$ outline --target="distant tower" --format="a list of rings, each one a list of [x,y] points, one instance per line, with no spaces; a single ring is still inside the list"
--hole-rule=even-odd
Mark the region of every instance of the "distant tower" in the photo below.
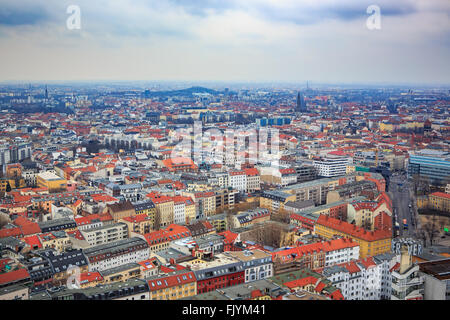
[[[300,93],[302,92],[298,92],[296,104],[296,108],[295,111],[300,113],[303,112],[307,112],[306,107],[303,95]]]
[[[48,100],[48,89],[46,84],[45,91],[45,99]]]

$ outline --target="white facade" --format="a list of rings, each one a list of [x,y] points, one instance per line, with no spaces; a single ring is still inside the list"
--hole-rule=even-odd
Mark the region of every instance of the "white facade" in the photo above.
[[[347,165],[351,165],[353,161],[351,157],[326,157],[319,160],[314,160],[313,163],[314,166],[317,170],[319,176],[326,177],[333,177],[342,176],[346,174]]]
[[[230,173],[229,176],[229,186],[239,191],[246,191],[247,189],[247,177],[245,173],[243,171],[242,174],[236,174]]]
[[[353,247],[348,247],[330,251],[326,251],[325,256],[325,267],[332,266],[338,264],[346,263],[354,260],[358,260],[359,258],[359,246],[355,246]]]
[[[139,262],[150,258],[150,249],[145,240],[138,238],[132,238],[115,242],[99,246],[93,248],[89,248],[84,251],[89,263],[89,271],[93,272],[96,271],[101,271],[123,265],[128,263]]]
[[[183,201],[178,202],[174,203],[174,223],[177,224],[183,224],[186,222],[185,211],[185,202]]]
[[[355,262],[343,264],[324,268],[323,273],[336,287],[340,289],[343,295],[346,300],[375,300],[390,299],[391,295],[391,291],[392,279],[390,270],[397,260],[393,254],[383,254],[367,259],[359,260]]]
[[[79,230],[88,243],[92,246],[100,245],[106,243],[120,240],[128,238],[128,229],[126,223],[117,223],[115,224],[109,225],[91,229],[83,230]]]

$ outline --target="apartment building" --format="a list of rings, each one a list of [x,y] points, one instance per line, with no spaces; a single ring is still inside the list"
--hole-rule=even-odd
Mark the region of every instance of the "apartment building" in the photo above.
[[[223,288],[239,284],[245,282],[245,275],[243,263],[231,257],[224,254],[217,254],[213,260],[209,261],[201,261],[197,264],[196,261],[181,262],[180,264],[188,268],[193,271],[197,280],[197,294],[213,291],[217,289]]]
[[[313,161],[314,166],[318,172],[318,176],[325,177],[337,177],[346,174],[347,165],[352,165],[353,161],[351,157],[339,156],[327,155],[327,156]]]
[[[137,262],[148,259],[150,256],[150,251],[148,243],[144,240],[140,238],[133,237],[133,238],[126,239],[112,242],[89,248],[85,249],[84,253],[88,259],[89,265],[89,271],[101,271],[132,262]]]
[[[191,297],[197,294],[197,281],[194,272],[187,270],[180,270],[168,274],[152,276],[146,279],[149,289],[149,300],[174,300]]]
[[[95,246],[112,242],[125,239],[129,237],[128,227],[126,223],[119,222],[114,224],[106,225],[95,228],[85,230],[81,230],[80,232],[84,238],[91,246]]]
[[[346,300],[390,300],[392,280],[390,269],[396,264],[396,256],[392,254],[385,254],[345,263],[324,268],[321,273],[329,279],[335,287],[339,288]]]
[[[320,236],[326,239],[333,239],[333,237],[338,236],[352,238],[360,247],[360,256],[361,258],[390,252],[391,248],[392,230],[382,230],[368,231],[355,225],[333,218],[324,215],[320,215],[315,225],[315,233]]]
[[[285,192],[277,191],[264,191],[260,198],[260,207],[268,209],[270,212],[275,213],[282,212],[286,203],[290,201],[295,201],[296,196]]]
[[[250,250],[227,252],[225,254],[230,256],[239,261],[243,263],[245,278],[245,283],[261,280],[272,277],[273,275],[273,267],[272,258],[271,254],[258,249],[256,250]]]

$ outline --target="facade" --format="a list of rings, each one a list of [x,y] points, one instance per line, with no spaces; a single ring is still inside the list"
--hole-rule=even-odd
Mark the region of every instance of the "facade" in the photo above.
[[[156,209],[155,224],[155,229],[158,229],[166,227],[174,222],[174,202],[171,197],[165,196],[157,196],[151,199],[155,205]]]
[[[131,202],[129,201],[125,201],[125,202],[110,204],[112,205],[107,205],[107,211],[112,217],[115,222],[126,217],[130,217],[134,215],[135,215],[135,210]]]
[[[273,267],[272,258],[271,254],[265,252],[261,250],[247,250],[243,251],[226,252],[226,254],[243,263],[245,275],[245,283],[262,280],[273,276]]]
[[[43,188],[47,188],[49,192],[56,192],[63,191],[67,189],[67,181],[64,179],[51,172],[42,172],[37,175],[36,182],[38,187]]]
[[[134,278],[124,282],[117,282],[84,289],[58,289],[51,292],[51,300],[149,300],[149,289],[146,281]]]
[[[95,246],[128,238],[128,229],[127,224],[123,223],[115,223],[113,224],[107,225],[96,228],[80,231],[85,239],[91,246]]]
[[[245,171],[231,171],[233,172],[229,172],[229,186],[236,190],[240,191],[241,192],[246,192],[247,190],[247,175]]]
[[[291,201],[295,201],[296,199],[295,195],[294,195],[279,191],[264,191],[260,198],[260,207],[268,209],[270,212],[275,213],[285,210],[284,207],[287,202]]]
[[[411,177],[418,176],[420,180],[430,183],[442,185],[444,186],[450,182],[450,156],[449,152],[428,149],[424,149],[411,154],[410,154],[408,166],[408,176]]]
[[[197,283],[194,272],[187,270],[180,270],[168,274],[152,276],[146,279],[149,288],[150,300],[174,300],[192,297],[197,294]]]
[[[86,249],[85,248],[84,253],[88,259],[89,263],[89,271],[101,271],[122,265],[126,263],[137,262],[148,259],[150,256],[150,251],[147,242],[143,239],[134,237],[105,244]]]
[[[450,193],[436,192],[434,192],[428,196],[428,207],[435,210],[443,212],[450,213]]]
[[[346,174],[347,165],[351,165],[353,163],[352,158],[348,157],[334,156],[329,155],[329,156],[323,158],[319,160],[314,160],[313,163],[314,166],[317,170],[318,176],[325,177],[334,177],[341,176]]]
[[[391,289],[392,281],[390,271],[396,260],[394,254],[387,254],[377,256],[324,268],[322,272],[332,283],[335,287],[339,288],[346,300],[389,300],[391,295]]]
[[[320,236],[326,239],[331,239],[335,236],[340,236],[352,238],[360,247],[360,257],[363,258],[384,253],[389,253],[391,250],[392,231],[388,230],[384,230],[368,231],[358,226],[337,219],[322,215],[320,215],[315,225],[315,233]]]
[[[413,264],[412,257],[408,252],[407,246],[403,246],[401,250],[400,263],[396,266],[392,272],[392,289],[391,300],[423,300],[424,290],[424,277],[420,274],[418,265]]]
[[[145,201],[141,201],[133,203],[136,215],[144,214],[148,216],[152,222],[151,227],[151,228],[155,228],[154,227],[156,212],[156,208],[154,204],[151,200],[143,200]]]
[[[450,259],[443,259],[443,260],[424,262],[419,264],[420,275],[422,275],[424,279],[424,300],[450,300]]]
[[[172,224],[163,229],[154,231],[144,235],[147,242],[151,251],[152,252],[156,252],[161,251],[167,249],[172,242],[178,240],[186,238],[191,236],[190,230],[187,227],[174,224]]]
[[[138,214],[130,217],[126,217],[118,221],[122,222],[127,225],[128,235],[128,237],[132,237],[134,233],[135,234],[144,234],[149,233],[154,230],[154,217],[152,220],[152,217],[147,215],[148,214],[142,213],[144,214]]]
[[[201,261],[200,263],[186,262],[180,264],[191,269],[194,273],[197,280],[197,294],[213,291],[217,289],[224,288],[235,285],[240,284],[245,282],[245,275],[243,263],[235,259],[223,254],[217,254],[213,260],[209,261]]]
[[[247,181],[247,187],[246,192],[251,193],[260,190],[260,177],[258,169],[254,168],[247,168],[249,169],[244,169],[244,171],[247,177],[246,179]]]

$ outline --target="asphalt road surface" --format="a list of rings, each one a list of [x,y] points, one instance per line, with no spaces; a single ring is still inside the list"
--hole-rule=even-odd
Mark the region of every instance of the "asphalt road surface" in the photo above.
[[[399,236],[408,237],[413,237],[416,235],[417,221],[418,221],[416,204],[414,198],[412,190],[412,182],[408,181],[405,175],[393,175],[390,180],[389,189],[389,194],[391,197],[393,205],[393,226],[397,221],[399,224]],[[403,219],[406,219],[408,227],[407,229],[404,228],[403,223]],[[411,205],[411,208],[408,206]]]

